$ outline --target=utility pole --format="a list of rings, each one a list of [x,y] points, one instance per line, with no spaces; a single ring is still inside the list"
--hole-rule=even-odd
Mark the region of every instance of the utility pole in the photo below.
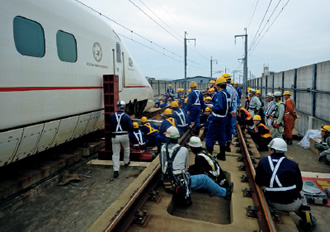
[[[185,30],[184,35],[184,72],[185,82],[185,86],[184,88],[186,93],[187,89],[186,89],[187,87],[187,41],[192,40],[194,40],[195,41],[195,45],[196,43],[196,39],[187,39],[186,36],[188,34]]]
[[[213,72],[212,67],[212,63],[215,61],[217,65],[217,60],[212,60],[212,56],[211,55],[210,64],[210,76],[212,79],[212,74]]]
[[[248,42],[248,39],[247,28],[245,28],[245,34],[243,35],[235,35],[235,44],[236,42],[236,37],[245,37],[245,49],[244,66],[243,81],[243,85],[245,92],[247,88],[248,69],[248,48],[247,50],[248,44],[247,46]]]

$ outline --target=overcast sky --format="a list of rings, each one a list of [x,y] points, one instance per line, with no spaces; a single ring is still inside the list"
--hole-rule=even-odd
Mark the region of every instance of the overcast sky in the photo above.
[[[138,64],[144,75],[158,79],[175,79],[184,77],[184,31],[188,32],[187,39],[196,39],[196,48],[193,40],[188,42],[188,57],[187,76],[210,76],[210,60],[212,55],[214,60],[212,77],[219,77],[225,70],[232,74],[234,70],[243,70],[242,62],[238,60],[244,57],[244,37],[237,38],[235,43],[234,35],[244,35],[247,27],[248,37],[248,68],[254,76],[260,77],[265,64],[271,71],[278,72],[328,60],[330,56],[330,1],[326,0],[266,0],[139,0],[122,0],[118,1],[102,0],[79,0],[100,12],[136,33],[132,33],[115,23],[109,21],[117,33],[121,35],[122,40],[128,48],[136,64]],[[251,44],[256,39],[255,43]]]

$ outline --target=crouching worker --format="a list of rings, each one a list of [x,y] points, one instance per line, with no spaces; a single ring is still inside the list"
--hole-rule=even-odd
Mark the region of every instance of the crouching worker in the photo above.
[[[222,187],[227,188],[229,185],[225,175],[216,159],[216,157],[209,153],[206,149],[202,147],[201,139],[195,136],[192,136],[190,139],[189,143],[188,143],[192,152],[196,155],[195,158],[195,164],[191,165],[189,168],[189,173],[192,175],[201,174],[205,174],[207,175],[218,184]]]
[[[327,139],[330,135],[330,125],[325,125],[321,127],[321,131],[322,141],[320,142],[316,142],[314,143],[314,147],[318,149],[321,152],[328,149],[329,148],[326,141]]]
[[[237,106],[237,120],[240,126],[243,126],[241,127],[246,128],[248,125],[249,127],[253,125],[253,122],[251,114],[245,108],[241,106]]]
[[[134,130],[131,132],[129,132],[129,136],[130,142],[136,150],[145,150],[146,148],[146,137],[144,133],[139,129],[139,124],[137,122],[133,122],[133,124]]]
[[[271,133],[269,129],[262,123],[261,122],[261,116],[259,115],[255,115],[253,118],[254,128],[252,129],[248,128],[247,131],[251,136],[253,140],[258,147],[258,150],[261,151],[267,151],[268,149],[267,145],[271,142],[272,138],[271,137]]]
[[[167,143],[162,146],[160,156],[160,162],[163,174],[162,179],[165,189],[174,192],[174,201],[176,205],[185,206],[191,205],[190,190],[201,189],[205,189],[209,191],[212,195],[222,197],[229,200],[231,199],[232,187],[228,189],[221,187],[205,174],[195,175],[191,176],[187,170],[189,166],[189,161],[188,152],[187,148],[183,147],[178,144],[178,140],[180,136],[178,129],[175,127],[169,127],[166,132]]]
[[[147,137],[147,146],[150,147],[154,147],[156,144],[156,138],[159,134],[159,128],[151,122],[149,123],[146,117],[144,115],[140,120],[143,126],[142,125],[142,130]]]
[[[256,173],[255,180],[258,185],[265,188],[265,195],[270,205],[278,210],[291,212],[295,212],[301,219],[300,224],[303,228],[308,229],[316,223],[315,217],[312,217],[310,208],[307,204],[305,197],[301,194],[303,183],[300,170],[298,164],[295,162],[286,158],[285,153],[287,150],[287,144],[282,138],[274,138],[268,146],[270,155],[261,159],[256,169]]]

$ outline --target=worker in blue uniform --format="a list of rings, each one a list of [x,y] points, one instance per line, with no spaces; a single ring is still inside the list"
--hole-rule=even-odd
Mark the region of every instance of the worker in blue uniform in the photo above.
[[[186,132],[189,127],[190,122],[189,118],[185,112],[184,110],[180,109],[178,103],[175,101],[174,100],[171,104],[171,107],[173,111],[172,113],[172,117],[174,118],[177,123],[177,127],[180,133],[180,137],[181,136]]]
[[[214,102],[213,103],[212,98],[209,96],[207,96],[204,101],[204,105],[203,112],[205,112],[205,110],[207,107],[207,105],[212,104],[213,106]]]
[[[206,107],[205,111],[201,117],[200,119],[201,127],[203,127],[203,132],[200,138],[202,139],[200,140],[204,140],[208,130],[209,124],[211,120],[212,115],[211,114],[211,109],[208,107]]]
[[[140,130],[139,125],[137,122],[133,122],[133,124],[134,130],[131,132],[129,132],[129,137],[131,145],[133,145],[134,149],[137,150],[144,150],[146,149],[146,145],[147,139],[144,133]]]
[[[212,116],[206,136],[206,146],[208,151],[212,154],[213,152],[213,147],[216,140],[220,147],[220,153],[218,153],[217,158],[221,160],[225,160],[226,144],[228,134],[227,132],[231,125],[231,112],[233,111],[232,104],[232,100],[230,95],[226,89],[226,79],[223,77],[219,77],[216,81],[216,85],[218,90],[217,97],[215,105],[207,105],[212,111]]]
[[[190,84],[191,91],[188,96],[188,99],[186,107],[187,113],[191,122],[194,122],[195,126],[194,136],[195,135],[199,135],[200,127],[200,115],[201,109],[205,108],[204,107],[204,103],[203,96],[200,90],[197,90],[197,83],[194,81],[193,80]]]
[[[170,97],[173,102],[174,98],[174,89],[173,89],[171,84],[169,84],[167,89],[166,92],[166,99],[167,101]]]
[[[123,112],[126,106],[125,102],[121,100],[117,102],[118,111],[110,115],[110,124],[112,148],[113,155],[112,156],[114,174],[114,178],[117,178],[119,176],[120,162],[120,149],[122,145],[124,152],[124,159],[125,167],[130,164],[130,157],[129,136],[129,132],[133,131],[133,125],[131,120],[129,116]]]
[[[306,205],[308,204],[303,194],[301,193],[303,184],[300,170],[298,164],[295,162],[286,158],[285,153],[287,150],[287,143],[281,138],[274,138],[268,145],[270,155],[261,159],[256,169],[255,182],[260,186],[265,188],[265,195],[270,205],[271,206],[278,210],[285,211],[294,212],[302,218],[301,225],[308,228],[309,228],[315,224],[316,220],[311,214],[310,207]]]
[[[234,87],[236,90],[238,95],[237,100],[237,105],[240,106],[241,105],[241,101],[242,91],[240,87],[238,86],[238,82],[235,82]]]
[[[156,144],[156,138],[159,134],[159,127],[154,124],[150,122],[149,123],[147,119],[144,115],[140,120],[142,125],[142,130],[147,137],[147,146],[150,147],[154,147]]]
[[[172,117],[172,110],[168,108],[164,111],[163,116],[162,114],[164,120],[162,122],[160,128],[159,135],[157,135],[156,140],[157,151],[156,151],[155,155],[157,155],[160,153],[161,145],[166,142],[166,132],[168,128],[172,126],[177,128],[177,124],[176,120]]]

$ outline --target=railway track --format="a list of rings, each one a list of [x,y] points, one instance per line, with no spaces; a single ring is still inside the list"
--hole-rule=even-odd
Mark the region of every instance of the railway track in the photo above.
[[[166,210],[160,209],[164,204],[153,204],[151,207],[149,202],[156,202],[163,196],[165,199],[171,198],[171,196],[165,193],[159,185],[160,175],[160,166],[158,157],[146,168],[142,174],[142,179],[137,180],[135,184],[133,182],[130,189],[123,193],[122,199],[110,206],[106,212],[90,227],[88,231],[143,231],[144,226],[147,231],[153,228],[153,224],[159,226],[161,232],[162,230],[160,225],[163,223],[171,224],[180,223],[179,229],[194,224],[190,221],[177,221],[182,220],[171,216],[173,210],[173,206],[170,199]],[[249,183],[249,187],[242,192],[249,192],[253,200],[252,206],[245,207],[247,217],[257,218],[257,223],[253,224],[251,231],[278,231],[275,224],[262,191],[254,182],[255,171],[254,166],[254,159],[250,155],[250,147],[255,145],[249,145],[246,139],[246,135],[241,130],[239,126],[237,128],[239,142],[242,155],[237,155],[237,159],[244,162],[244,168],[240,167],[246,171],[246,175],[242,175]],[[231,223],[225,225],[226,231],[240,231],[240,227],[243,222],[235,222],[235,219],[231,219]],[[191,136],[192,128],[189,129],[179,142],[183,147]],[[160,215],[152,215],[161,210],[168,214],[163,220],[171,220],[163,222],[157,217]],[[224,225],[206,225],[213,229]],[[191,231],[199,231],[198,227],[191,227]],[[237,193],[240,190],[234,189]],[[237,187],[237,182],[233,185]],[[228,207],[233,209],[233,205]],[[150,229],[148,225],[150,223]]]

